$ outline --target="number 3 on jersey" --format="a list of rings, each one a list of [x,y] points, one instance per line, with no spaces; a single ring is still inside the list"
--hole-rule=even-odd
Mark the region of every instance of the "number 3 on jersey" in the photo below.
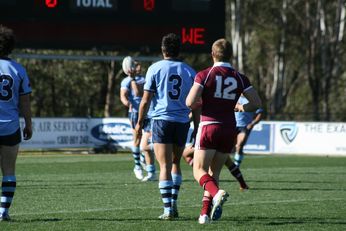
[[[169,78],[169,82],[172,83],[172,90],[168,92],[169,96],[172,100],[178,100],[181,92],[182,79],[181,78],[179,75],[171,75]]]
[[[11,76],[5,75],[1,75],[0,78],[0,100],[7,101],[11,99],[13,94],[12,92],[13,80]]]
[[[219,98],[231,100],[235,100],[236,96],[236,94],[231,92],[237,89],[237,82],[235,78],[231,77],[227,77],[224,79],[223,80],[222,76],[216,76],[216,89],[214,95],[215,98]]]

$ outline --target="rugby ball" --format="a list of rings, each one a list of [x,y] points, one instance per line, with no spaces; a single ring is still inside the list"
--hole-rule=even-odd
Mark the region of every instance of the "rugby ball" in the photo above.
[[[135,69],[135,63],[134,59],[130,56],[126,56],[123,60],[122,64],[122,68],[125,74],[130,75]]]

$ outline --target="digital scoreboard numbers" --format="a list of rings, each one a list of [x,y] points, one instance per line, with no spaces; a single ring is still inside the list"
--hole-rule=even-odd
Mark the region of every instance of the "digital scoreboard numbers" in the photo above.
[[[170,32],[178,33],[182,39],[182,50],[190,52],[209,52],[212,44],[216,39],[224,37],[225,5],[224,0],[0,0],[0,23],[10,27],[15,31],[18,47],[23,48],[52,49],[92,49],[109,50],[160,51],[160,44],[162,36]]]

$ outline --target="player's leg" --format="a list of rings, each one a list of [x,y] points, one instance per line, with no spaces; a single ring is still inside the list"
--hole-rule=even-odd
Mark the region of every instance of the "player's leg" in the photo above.
[[[217,193],[219,189],[218,184],[215,178],[212,177],[209,173],[209,167],[211,164],[215,154],[215,150],[209,149],[211,150],[195,150],[194,156],[194,160],[193,173],[195,179],[204,189],[210,193],[213,198]]]
[[[144,177],[142,181],[155,181],[156,179],[156,175],[155,160],[154,153],[151,147],[153,147],[151,144],[151,134],[150,130],[149,132],[144,131],[141,141],[141,147],[142,153],[146,154],[145,155],[145,159],[146,165],[145,167],[147,172],[147,176]]]
[[[223,158],[219,157],[215,157],[216,153],[216,149],[220,146],[219,140],[226,140],[230,142],[228,139],[233,136],[230,136],[229,132],[224,133],[222,126],[219,124],[206,124],[200,123],[196,137],[196,141],[194,155],[194,160],[193,171],[194,177],[200,184],[204,189],[210,193],[213,199],[219,190],[216,179],[209,174],[209,169],[211,165],[218,166],[219,162],[223,161],[222,165],[225,163],[226,157]],[[233,146],[233,143],[231,142],[230,146]]]
[[[208,191],[204,191],[204,193],[202,201],[202,206],[200,214],[198,221],[201,224],[206,224],[210,222],[210,217],[209,217],[212,207],[212,197]]]
[[[0,158],[2,174],[3,175],[2,182],[1,202],[0,213],[0,220],[10,220],[9,213],[9,209],[11,205],[14,195],[16,189],[16,185],[15,166],[19,145],[18,143],[17,145],[11,146],[0,145]]]
[[[182,176],[181,172],[180,163],[181,158],[184,147],[180,147],[176,145],[174,145],[173,148],[173,159],[172,172],[171,172],[173,184],[172,191],[172,203],[173,215],[176,219],[179,215],[178,214],[178,209],[177,204],[179,192],[182,182]]]
[[[159,188],[162,199],[164,206],[164,213],[158,218],[163,219],[170,219],[173,217],[172,202],[172,192],[173,184],[171,172],[172,168],[172,153],[173,149],[171,144],[154,143],[154,152],[160,168],[159,181]]]
[[[0,221],[6,221],[10,220],[9,211],[14,195],[16,189],[16,185],[15,166],[19,148],[19,144],[21,140],[20,128],[14,134],[7,136],[0,136],[0,162],[2,174],[3,175],[2,182],[1,202],[0,211]]]
[[[173,184],[171,172],[172,172],[172,162],[173,154],[172,156],[173,148],[173,137],[172,132],[173,128],[172,123],[167,121],[161,120],[153,120],[153,127],[152,138],[154,145],[154,152],[160,168],[159,181],[159,188],[164,206],[164,213],[158,219],[173,219],[172,200],[172,192]]]
[[[136,141],[135,139],[132,148],[132,153],[135,165],[133,170],[135,175],[137,179],[142,180],[143,178],[143,173],[141,164],[140,159],[140,140]],[[133,136],[134,138],[136,133],[134,129],[138,120],[138,113],[136,112],[129,112],[129,118],[133,131]]]
[[[234,178],[239,182],[240,186],[240,190],[243,191],[249,189],[249,188],[244,179],[242,173],[239,168],[232,160],[230,156],[231,155],[228,155],[225,164],[226,166]]]
[[[211,164],[215,154],[215,150],[204,150],[196,149],[194,155],[194,160],[193,171],[194,177],[201,187],[205,190],[202,202],[203,204],[199,219],[199,223],[202,224],[208,223],[211,218],[210,215],[211,209],[208,209],[212,203],[212,199],[220,192],[218,191],[225,192],[219,189],[217,181],[214,177],[210,175],[209,171],[209,167]]]
[[[180,187],[182,183],[182,177],[180,165],[180,161],[184,150],[188,132],[189,130],[190,124],[189,122],[187,123],[174,123],[175,128],[174,130],[175,134],[174,136],[173,155],[172,176],[173,183],[172,194],[172,201],[173,215],[176,219],[178,216],[178,209],[177,204]]]
[[[244,157],[243,152],[243,147],[244,147],[247,134],[247,130],[245,127],[240,129],[238,135],[237,133],[235,149],[234,162],[237,166],[241,166],[240,165]]]
[[[236,132],[234,127],[224,125],[217,124],[209,126],[208,134],[210,137],[210,142],[207,146],[214,147],[216,151],[214,156],[211,162],[209,170],[209,175],[213,177],[218,184],[219,180],[219,176],[222,168],[226,161],[230,156],[230,154],[234,146],[234,141],[236,136]],[[213,197],[213,206],[210,215],[211,220],[217,220],[221,218],[222,212],[222,207],[223,203],[227,200],[228,193],[223,190],[219,189],[218,193]]]
[[[196,141],[194,155],[193,173],[196,180],[200,185],[203,189],[209,193],[211,198],[215,197],[215,195],[219,192],[219,188],[217,182],[209,173],[209,169],[213,159],[216,151],[214,147],[215,145],[213,137],[215,135],[213,129],[213,125],[208,125],[200,123],[196,137]],[[200,214],[199,223],[203,224],[208,223],[210,214],[205,214],[211,202],[208,194],[204,192],[203,202],[202,210]]]
[[[228,158],[230,154],[225,153],[217,151],[211,163],[209,170],[209,175],[211,175],[216,181],[219,186],[219,176],[222,168],[225,163],[226,159]],[[228,193],[221,189],[220,188],[218,192],[213,198],[213,202],[212,200],[213,205],[210,214],[210,219],[213,220],[217,220],[221,218],[222,212],[222,207],[223,203],[228,199],[226,198],[230,195]]]
[[[141,164],[140,159],[140,146],[139,142],[134,141],[132,149],[132,154],[134,161],[134,163],[135,165],[133,170],[137,179],[142,180],[143,178],[143,173]],[[133,129],[133,135],[135,135],[135,131]]]

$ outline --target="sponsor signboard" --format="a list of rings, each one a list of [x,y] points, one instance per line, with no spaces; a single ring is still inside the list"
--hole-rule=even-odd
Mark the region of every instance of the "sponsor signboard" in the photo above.
[[[33,132],[33,137],[29,140],[23,141],[20,147],[23,149],[34,149],[57,148],[66,148],[89,147],[93,145],[90,139],[89,132],[89,119],[85,118],[33,118],[32,122]],[[21,119],[21,128],[24,124],[24,119]]]
[[[250,154],[282,154],[327,155],[346,155],[346,123],[335,123],[289,122],[261,122],[254,127],[244,148],[244,152]],[[128,118],[33,118],[33,135],[32,139],[22,142],[20,148],[23,149],[82,148],[92,148],[106,144],[110,144],[116,146],[121,149],[131,149],[133,140],[132,135],[132,130]],[[21,118],[21,126],[23,127],[24,122]],[[189,132],[192,133],[192,124]]]
[[[270,153],[272,152],[271,135],[271,124],[266,122],[262,122],[255,125],[250,134],[247,141],[245,146],[244,147],[244,152],[247,153],[257,153],[261,154]]]
[[[90,139],[96,146],[105,144],[106,143],[110,143],[124,149],[131,148],[133,141],[132,129],[128,119],[126,118],[106,118],[102,119],[92,119],[90,122]]]
[[[309,154],[313,155],[346,154],[346,123],[334,123],[300,122],[273,122],[274,130],[273,134],[274,140],[274,153],[289,154]]]

